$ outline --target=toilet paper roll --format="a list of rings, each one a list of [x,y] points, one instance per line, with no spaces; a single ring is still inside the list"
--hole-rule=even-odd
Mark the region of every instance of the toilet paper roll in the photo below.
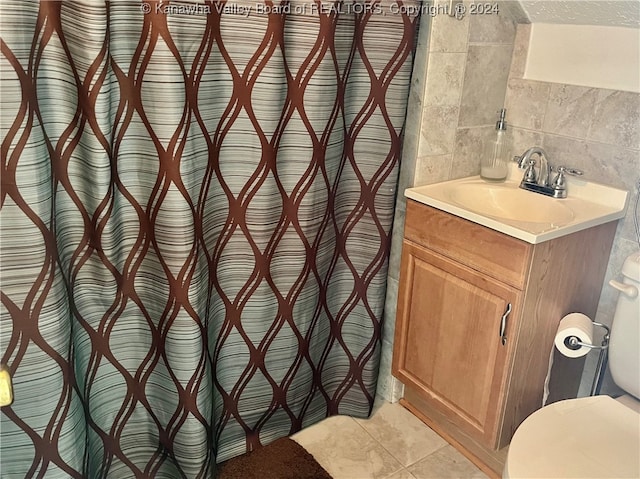
[[[575,349],[569,345],[569,338],[576,337],[580,342],[588,344],[593,344],[593,324],[590,318],[583,314],[579,313],[571,313],[561,319],[554,341],[555,347],[565,356],[571,358],[578,358],[586,355],[591,349],[581,346]]]

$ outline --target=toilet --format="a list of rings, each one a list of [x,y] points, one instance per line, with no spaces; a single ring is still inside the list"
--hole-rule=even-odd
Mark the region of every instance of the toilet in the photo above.
[[[611,284],[621,291],[612,325],[609,347],[609,367],[615,383],[628,393],[616,399],[603,395],[560,401],[546,406],[529,416],[517,429],[510,444],[502,479],[566,478],[640,478],[640,251],[629,256],[622,267],[623,283]]]

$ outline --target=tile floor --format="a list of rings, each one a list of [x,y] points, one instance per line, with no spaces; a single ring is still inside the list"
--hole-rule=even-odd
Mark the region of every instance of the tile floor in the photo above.
[[[365,420],[342,416],[331,417],[298,433],[292,437],[315,457],[318,462],[336,479],[368,479],[487,478],[485,474],[417,418],[401,406],[383,401],[377,401],[371,418]]]

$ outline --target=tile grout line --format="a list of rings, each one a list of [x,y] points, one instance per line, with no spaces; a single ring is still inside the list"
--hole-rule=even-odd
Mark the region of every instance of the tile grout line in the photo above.
[[[364,431],[392,457],[401,465],[400,469],[381,479],[386,479],[396,474],[402,470],[406,470],[409,474],[413,475],[409,469],[409,467],[413,466],[439,451],[445,448],[450,445],[446,440],[443,445],[407,465],[406,465],[388,449],[385,446],[382,442],[378,440],[374,437],[369,432],[359,421],[354,418],[352,418]],[[418,419],[416,418],[418,422],[428,428],[428,426]],[[367,420],[371,419],[373,415]]]
[[[398,458],[390,451],[385,447],[383,443],[379,441],[374,437],[369,432],[361,423],[354,418],[352,418],[357,425],[376,443],[380,446],[400,465],[400,469],[394,471],[387,476],[379,479],[386,479],[406,468]],[[373,415],[373,413],[369,418],[363,420],[370,420]]]

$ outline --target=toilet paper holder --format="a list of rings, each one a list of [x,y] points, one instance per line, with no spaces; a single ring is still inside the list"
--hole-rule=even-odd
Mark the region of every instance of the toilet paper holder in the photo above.
[[[576,336],[570,336],[565,338],[564,342],[567,347],[574,350],[580,349],[582,347],[600,351],[592,385],[590,393],[590,396],[598,395],[600,392],[608,357],[608,351],[610,335],[610,328],[606,325],[598,322],[592,321],[592,324],[606,330],[600,346],[580,341]]]

